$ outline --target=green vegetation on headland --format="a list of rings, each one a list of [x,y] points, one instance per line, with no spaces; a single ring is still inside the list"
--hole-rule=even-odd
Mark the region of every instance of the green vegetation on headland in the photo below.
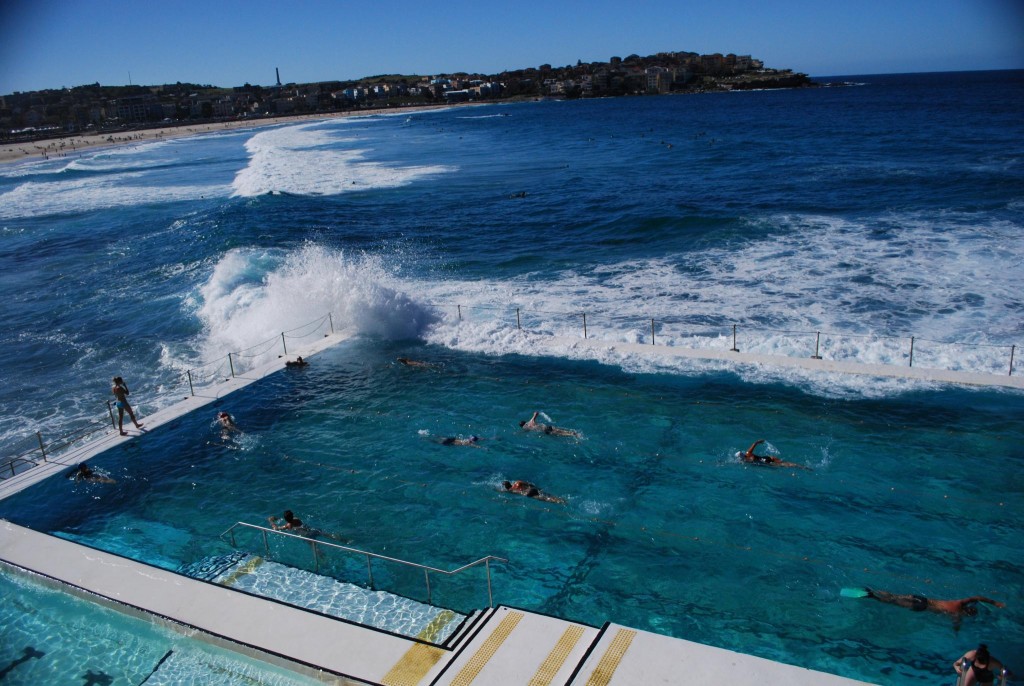
[[[103,86],[96,84],[0,96],[0,140],[9,141],[85,133],[255,118],[467,102],[554,98],[587,98],[815,86],[807,75],[786,70],[766,69],[761,61],[747,55],[672,52],[646,56],[613,57],[607,62],[594,62],[558,67],[544,65],[491,75],[462,73],[431,75],[379,75],[355,80],[267,86],[245,85],[229,88],[183,83],[154,86]]]

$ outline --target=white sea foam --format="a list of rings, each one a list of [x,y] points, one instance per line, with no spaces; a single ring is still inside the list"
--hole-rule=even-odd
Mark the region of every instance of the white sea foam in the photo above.
[[[334,329],[389,339],[407,339],[419,336],[434,319],[429,311],[396,288],[394,280],[379,258],[351,255],[310,244],[293,251],[252,249],[235,249],[224,255],[200,290],[198,314],[206,328],[200,347],[202,360],[222,358],[228,352],[241,352],[241,360],[261,361],[280,353],[280,336],[283,331],[299,346],[303,337],[321,336],[329,325],[325,320],[318,329],[300,328],[331,313]]]
[[[336,327],[393,339],[416,337],[454,349],[497,355],[511,353],[593,359],[637,373],[706,374],[724,370],[756,383],[783,382],[829,396],[889,395],[923,387],[919,381],[840,375],[809,370],[654,356],[617,349],[615,343],[650,343],[652,317],[658,345],[725,350],[732,348],[732,324],[737,324],[736,344],[745,352],[807,358],[815,352],[828,359],[906,366],[913,336],[915,366],[1005,374],[1010,346],[1020,334],[1024,272],[1019,268],[1024,252],[1014,226],[997,223],[976,227],[971,216],[948,217],[940,227],[911,215],[858,222],[811,216],[777,216],[763,239],[692,253],[570,269],[555,277],[471,281],[399,278],[382,257],[353,256],[310,244],[293,252],[237,250],[223,256],[202,291],[200,313],[208,328],[207,354],[243,349],[331,311]],[[583,336],[583,312],[587,313],[587,337],[613,344],[597,350],[572,343]],[[566,342],[552,345],[552,337],[564,337]]]
[[[133,206],[144,204],[193,200],[200,197],[228,196],[229,189],[224,186],[207,186],[191,185],[169,186],[143,185],[135,183],[149,177],[144,172],[127,172],[92,178],[82,178],[45,182],[25,182],[0,196],[0,219],[28,218]]]
[[[248,166],[237,173],[233,184],[234,196],[249,197],[275,192],[303,195],[335,195],[347,192],[403,186],[423,177],[451,172],[452,168],[438,165],[414,166],[391,166],[363,160],[367,151],[354,147],[338,149],[339,145],[345,143],[355,145],[356,141],[337,137],[338,126],[326,126],[320,122],[264,131],[256,134],[245,145],[251,157]]]

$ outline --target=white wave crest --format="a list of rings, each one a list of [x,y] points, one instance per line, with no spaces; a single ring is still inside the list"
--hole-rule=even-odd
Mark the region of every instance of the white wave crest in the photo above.
[[[251,157],[248,166],[237,173],[233,184],[234,196],[251,197],[274,192],[302,195],[338,195],[346,192],[402,186],[422,177],[450,172],[452,168],[438,165],[395,167],[364,161],[365,150],[352,148],[338,149],[339,144],[355,142],[350,139],[341,139],[331,134],[337,127],[328,127],[320,123],[285,127],[257,133],[245,145]]]
[[[282,331],[299,347],[303,338],[322,336],[330,324],[325,320],[315,329],[301,328],[330,314],[335,330],[348,330],[354,333],[398,340],[417,337],[433,319],[432,315],[400,290],[379,258],[356,257],[308,243],[298,250],[235,249],[225,254],[201,289],[199,315],[206,329],[201,346],[202,359],[216,359],[230,352],[242,352],[253,359],[281,353],[280,338]]]

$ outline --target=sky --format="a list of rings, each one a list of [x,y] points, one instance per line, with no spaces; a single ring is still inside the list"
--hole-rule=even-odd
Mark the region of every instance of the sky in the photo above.
[[[285,84],[354,79],[381,74],[493,73],[548,64],[557,66],[673,51],[750,55],[772,68],[789,69],[815,76],[1024,68],[1024,0],[733,0],[724,3],[677,0],[529,0],[505,1],[329,0],[0,0],[0,94],[84,85],[158,85],[177,81],[218,86],[274,85],[277,67]]]

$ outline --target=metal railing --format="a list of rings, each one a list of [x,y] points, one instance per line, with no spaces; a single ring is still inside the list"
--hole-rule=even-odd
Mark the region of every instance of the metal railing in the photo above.
[[[320,547],[337,550],[349,555],[365,556],[367,571],[367,583],[369,587],[374,588],[374,579],[372,561],[377,560],[400,565],[409,568],[422,570],[424,575],[427,603],[432,604],[432,588],[430,580],[430,574],[453,576],[471,568],[483,566],[485,571],[488,597],[488,607],[494,607],[490,565],[492,561],[506,563],[507,559],[490,555],[452,570],[444,570],[425,565],[313,538],[243,522],[237,522],[219,536],[223,539],[227,536],[232,547],[237,548],[234,531],[239,528],[260,532],[262,539],[265,556],[270,557],[270,545],[269,536],[274,535],[304,542],[310,545],[313,551],[314,571],[319,572],[320,556]]]
[[[281,333],[241,351],[231,351],[224,357],[186,371],[182,378],[182,383],[187,382],[191,396],[196,395],[196,380],[212,383],[232,378],[245,369],[245,361],[237,371],[234,364],[240,359],[254,359],[267,354],[279,343],[283,354],[287,355],[287,339],[296,340],[309,337],[322,331],[330,331],[323,336],[335,333],[332,313],[328,313],[316,319]],[[0,459],[0,479],[8,478],[15,462],[29,464],[28,469],[47,461],[48,456],[94,434],[108,431],[107,420],[116,431],[117,425],[113,404],[109,399],[105,403],[107,414],[100,420],[89,420],[86,426],[52,438],[45,438],[40,430],[15,443],[14,454]],[[18,450],[17,445],[30,442],[33,447]],[[198,372],[213,367],[213,373],[202,374]],[[251,352],[264,346],[260,352]],[[306,331],[300,334],[293,334],[298,331]]]
[[[526,310],[520,307],[506,306],[463,305],[455,304],[456,314],[459,321],[465,320],[464,314],[474,310],[499,313],[494,318],[511,326],[513,315],[515,328],[528,331],[531,323],[537,326],[556,320],[582,333],[583,339],[591,339],[602,323],[617,325],[616,334],[623,333],[622,325],[630,327],[638,342],[657,345],[659,336],[663,340],[686,337],[693,339],[704,337],[719,345],[730,345],[728,351],[739,352],[739,334],[749,335],[748,340],[762,340],[768,335],[796,339],[791,356],[796,356],[801,349],[810,359],[823,359],[823,353],[832,352],[831,359],[850,359],[858,352],[842,343],[848,339],[865,339],[879,343],[885,349],[878,352],[888,356],[891,361],[881,364],[895,364],[900,359],[913,368],[915,361],[915,345],[920,367],[922,343],[931,347],[924,352],[934,357],[936,348],[967,348],[978,351],[997,349],[1007,351],[1001,365],[993,356],[979,363],[989,367],[983,373],[997,374],[999,365],[1010,376],[1014,374],[1016,344],[1000,345],[929,340],[915,335],[903,336],[853,334],[837,332],[773,330],[735,324],[716,327],[701,323],[694,327],[694,321],[683,318],[659,318],[632,316],[604,315],[600,312]],[[452,304],[435,304],[434,308],[451,310]],[[712,347],[708,345],[694,345],[695,349]],[[787,354],[772,350],[772,354]]]

